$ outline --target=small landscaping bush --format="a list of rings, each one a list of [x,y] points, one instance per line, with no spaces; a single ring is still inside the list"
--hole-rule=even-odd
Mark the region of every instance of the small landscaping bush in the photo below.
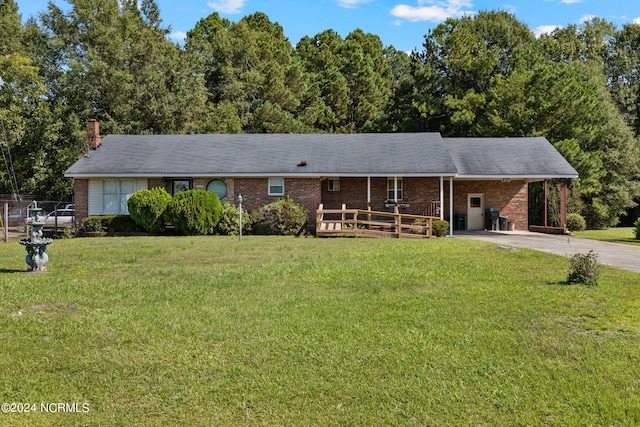
[[[449,222],[445,220],[435,220],[432,224],[432,235],[438,237],[442,237],[446,236],[450,226]]]
[[[86,232],[102,232],[106,230],[103,228],[102,217],[94,216],[90,216],[83,221],[82,230]]]
[[[569,262],[570,262],[567,280],[568,283],[581,283],[590,286],[598,285],[600,266],[598,259],[598,254],[592,250],[585,254],[577,253],[570,257]]]
[[[582,215],[575,213],[571,213],[567,215],[567,222],[566,226],[569,231],[584,231],[586,228],[586,221]]]
[[[273,202],[259,209],[256,216],[256,221],[253,228],[255,234],[268,235],[296,235],[307,222],[307,212],[302,205],[298,204],[292,198],[288,197]]]
[[[173,198],[167,209],[168,220],[173,224],[178,233],[184,235],[204,235],[213,234],[221,215],[222,205],[216,193],[212,191],[198,190],[190,190],[177,193]]]
[[[131,195],[127,203],[128,209],[132,220],[148,232],[152,234],[157,234],[164,230],[165,226],[165,211],[172,199],[164,188],[158,187],[150,190],[141,190],[136,192]]]
[[[237,206],[228,202],[222,204],[221,216],[215,228],[215,233],[221,235],[230,235],[234,236],[239,234],[239,211]],[[242,216],[243,234],[249,234],[252,229],[254,219],[250,213],[243,209]]]
[[[91,216],[86,218],[83,222],[82,230],[86,232],[138,232],[143,230],[133,221],[129,215],[100,215],[98,216]]]
[[[634,223],[634,233],[635,239],[636,239],[640,240],[640,218],[638,218]]]

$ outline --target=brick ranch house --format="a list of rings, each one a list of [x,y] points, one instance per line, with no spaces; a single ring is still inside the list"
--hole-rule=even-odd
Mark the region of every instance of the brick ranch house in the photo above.
[[[352,209],[371,209],[375,211],[393,211],[396,205],[402,213],[437,216],[450,221],[452,234],[456,215],[465,215],[466,230],[486,229],[486,210],[491,208],[508,218],[516,230],[528,230],[528,184],[535,181],[578,178],[577,172],[544,137],[522,138],[442,138],[439,133],[323,134],[110,135],[101,139],[98,122],[89,120],[86,141],[88,152],[65,172],[65,176],[74,178],[74,200],[78,224],[89,215],[126,214],[128,196],[137,190],[164,187],[171,194],[187,189],[202,189],[216,191],[222,201],[236,203],[240,194],[243,198],[243,207],[251,211],[287,195],[308,209],[310,229],[315,227],[315,212],[321,203],[327,209],[340,209],[343,204]],[[566,217],[566,197],[560,212]]]

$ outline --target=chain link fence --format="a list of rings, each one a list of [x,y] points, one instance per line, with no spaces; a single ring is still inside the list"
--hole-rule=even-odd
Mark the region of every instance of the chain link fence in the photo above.
[[[31,209],[35,207],[34,200],[38,208],[42,208],[41,215],[45,217],[45,221],[44,230],[56,233],[60,232],[69,227],[75,228],[75,214],[73,204],[69,201],[60,201],[42,200],[32,196],[24,196],[19,201],[9,195],[4,195],[0,194],[0,229],[6,229],[10,232],[15,233],[27,234],[27,220],[31,214]]]

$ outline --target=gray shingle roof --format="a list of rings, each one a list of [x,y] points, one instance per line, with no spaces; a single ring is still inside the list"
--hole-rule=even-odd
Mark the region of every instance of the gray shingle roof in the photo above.
[[[65,176],[76,177],[140,176],[145,177],[250,176],[429,176],[536,177],[577,177],[577,173],[545,138],[450,138],[444,139],[437,133],[379,133],[375,134],[265,134],[155,135],[109,135],[104,138],[100,147],[79,160],[65,172]],[[306,160],[306,166],[297,166]]]
[[[458,177],[492,177],[515,178],[577,178],[578,174],[563,156],[543,137],[531,137],[529,138],[446,138],[445,143],[458,171]]]
[[[396,133],[392,134],[308,134],[166,135],[110,135],[104,138],[100,147],[90,153],[90,157],[83,157],[66,171],[66,176],[210,176],[234,175],[239,176],[290,176],[361,175],[382,176],[395,175],[450,176],[456,174],[456,168],[445,148],[439,133]],[[307,166],[296,166],[304,160]]]

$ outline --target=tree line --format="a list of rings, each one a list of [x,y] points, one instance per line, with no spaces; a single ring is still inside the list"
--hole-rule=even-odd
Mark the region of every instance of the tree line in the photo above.
[[[598,17],[579,25],[570,25],[537,38],[527,26],[505,11],[484,11],[472,16],[448,20],[425,33],[422,49],[409,54],[383,44],[378,36],[356,29],[344,38],[331,29],[301,39],[294,45],[285,37],[283,28],[260,12],[233,22],[214,13],[200,20],[188,33],[183,46],[172,42],[155,0],[69,0],[66,12],[52,2],[40,15],[23,24],[15,0],[0,0],[0,145],[4,159],[0,175],[0,193],[40,194],[52,198],[69,198],[73,187],[62,172],[83,154],[87,118],[99,119],[103,134],[248,133],[308,133],[413,132],[432,131],[459,137],[546,136],[581,174],[570,186],[570,211],[583,214],[591,228],[612,225],[640,198],[640,71],[640,25],[630,24],[620,28]]]

